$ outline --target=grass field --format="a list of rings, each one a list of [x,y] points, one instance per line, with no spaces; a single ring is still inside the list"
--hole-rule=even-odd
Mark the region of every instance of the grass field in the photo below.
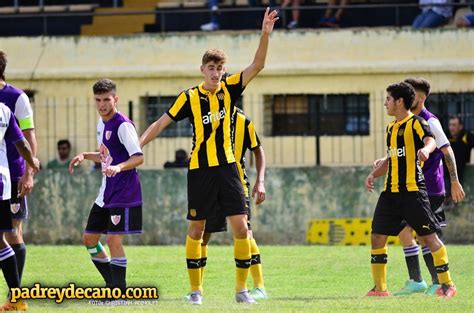
[[[318,312],[364,311],[375,312],[474,312],[473,262],[474,246],[448,246],[451,272],[458,288],[458,296],[450,300],[439,299],[423,295],[382,299],[367,299],[362,296],[372,287],[368,247],[276,246],[261,246],[261,252],[266,286],[270,299],[253,306],[238,305],[233,301],[234,283],[233,248],[226,246],[210,246],[204,284],[205,291],[203,307],[190,306],[185,302],[183,297],[188,290],[188,280],[184,258],[184,247],[170,246],[134,247],[128,246],[126,250],[129,264],[127,277],[129,285],[140,286],[158,286],[160,291],[160,300],[154,306],[112,307],[104,308],[90,305],[87,301],[67,300],[59,305],[50,300],[29,300],[29,304],[31,312],[49,312],[53,311],[74,312],[154,312],[188,312],[203,311],[207,312],[240,311],[277,312],[295,312],[299,311]],[[102,284],[100,276],[91,262],[85,249],[80,246],[35,246],[29,245],[24,284],[31,285],[36,282],[49,286],[63,286],[73,281],[82,286],[97,286]],[[391,246],[389,252],[388,283],[391,291],[395,291],[403,285],[407,275],[401,247]],[[424,279],[430,278],[421,257]],[[0,286],[1,293],[6,295],[6,287],[2,278]]]

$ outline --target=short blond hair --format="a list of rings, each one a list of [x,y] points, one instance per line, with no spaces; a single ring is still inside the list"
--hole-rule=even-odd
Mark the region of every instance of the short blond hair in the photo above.
[[[216,48],[212,48],[212,49],[207,50],[204,54],[202,58],[202,65],[204,65],[210,62],[220,63],[221,62],[226,63],[227,59],[227,57],[225,53],[221,50]]]

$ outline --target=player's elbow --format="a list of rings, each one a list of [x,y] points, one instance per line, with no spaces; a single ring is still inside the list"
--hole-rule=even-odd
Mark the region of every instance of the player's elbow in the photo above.
[[[142,153],[141,155],[137,155],[135,158],[136,164],[137,167],[143,164],[144,162],[144,156]]]

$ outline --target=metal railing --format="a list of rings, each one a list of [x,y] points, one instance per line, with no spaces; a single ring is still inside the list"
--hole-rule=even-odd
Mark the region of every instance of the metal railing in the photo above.
[[[159,31],[164,32],[168,31],[166,25],[167,21],[172,14],[176,20],[176,15],[182,16],[183,20],[186,15],[202,14],[206,13],[210,14],[247,13],[251,13],[255,14],[262,13],[262,7],[220,7],[217,11],[213,11],[208,8],[178,8],[147,10],[135,10],[116,12],[96,12],[92,11],[82,12],[47,12],[41,11],[37,13],[6,13],[0,14],[0,22],[4,19],[22,19],[41,18],[43,22],[42,27],[43,31],[42,35],[48,35],[48,19],[62,17],[70,17],[119,16],[144,15],[155,14],[159,21]],[[340,5],[321,5],[301,6],[297,9],[304,12],[314,12],[320,15],[322,11],[329,9],[337,9],[342,8],[347,11],[352,10],[365,10],[368,18],[370,19],[371,10],[380,9],[391,9],[394,23],[386,26],[401,26],[402,11],[408,9],[415,9],[420,7],[415,3],[382,3],[380,4],[350,4],[342,6]],[[449,6],[455,8],[474,6],[474,1],[472,2],[445,4],[434,4],[431,6],[445,7]],[[277,8],[282,12],[281,16],[281,25],[286,25],[287,20],[286,17],[293,8],[289,7],[281,8]],[[249,29],[255,29],[255,27]]]

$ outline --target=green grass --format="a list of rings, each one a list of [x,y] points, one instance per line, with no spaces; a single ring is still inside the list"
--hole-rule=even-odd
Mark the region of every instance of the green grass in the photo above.
[[[114,307],[106,308],[89,305],[87,301],[68,300],[59,305],[50,300],[29,300],[29,304],[31,312],[49,312],[53,311],[74,312],[143,312],[193,312],[198,311],[213,312],[234,311],[295,312],[299,311],[318,312],[362,311],[377,312],[471,312],[474,308],[474,292],[473,283],[474,263],[472,259],[474,252],[474,246],[448,246],[451,272],[458,289],[458,296],[451,300],[447,300],[421,295],[383,299],[369,299],[362,297],[372,286],[370,271],[369,247],[351,247],[293,246],[260,246],[265,280],[270,299],[255,306],[248,306],[236,304],[233,299],[234,285],[234,275],[233,248],[226,246],[210,246],[204,284],[205,291],[204,305],[200,307],[192,307],[185,302],[183,296],[188,292],[188,280],[184,257],[184,247],[166,246],[133,247],[129,245],[126,250],[129,261],[127,279],[129,285],[140,286],[159,286],[161,299],[153,306]],[[97,286],[102,284],[100,276],[91,262],[85,249],[80,246],[30,246],[28,248],[27,262],[24,283],[29,286],[37,282],[49,286],[63,286],[73,281],[82,286]],[[407,276],[401,247],[392,246],[389,251],[388,283],[392,293],[402,286]],[[423,260],[420,256],[424,278],[429,280],[429,275],[424,266]],[[0,285],[0,292],[6,295],[6,288],[3,279]]]

